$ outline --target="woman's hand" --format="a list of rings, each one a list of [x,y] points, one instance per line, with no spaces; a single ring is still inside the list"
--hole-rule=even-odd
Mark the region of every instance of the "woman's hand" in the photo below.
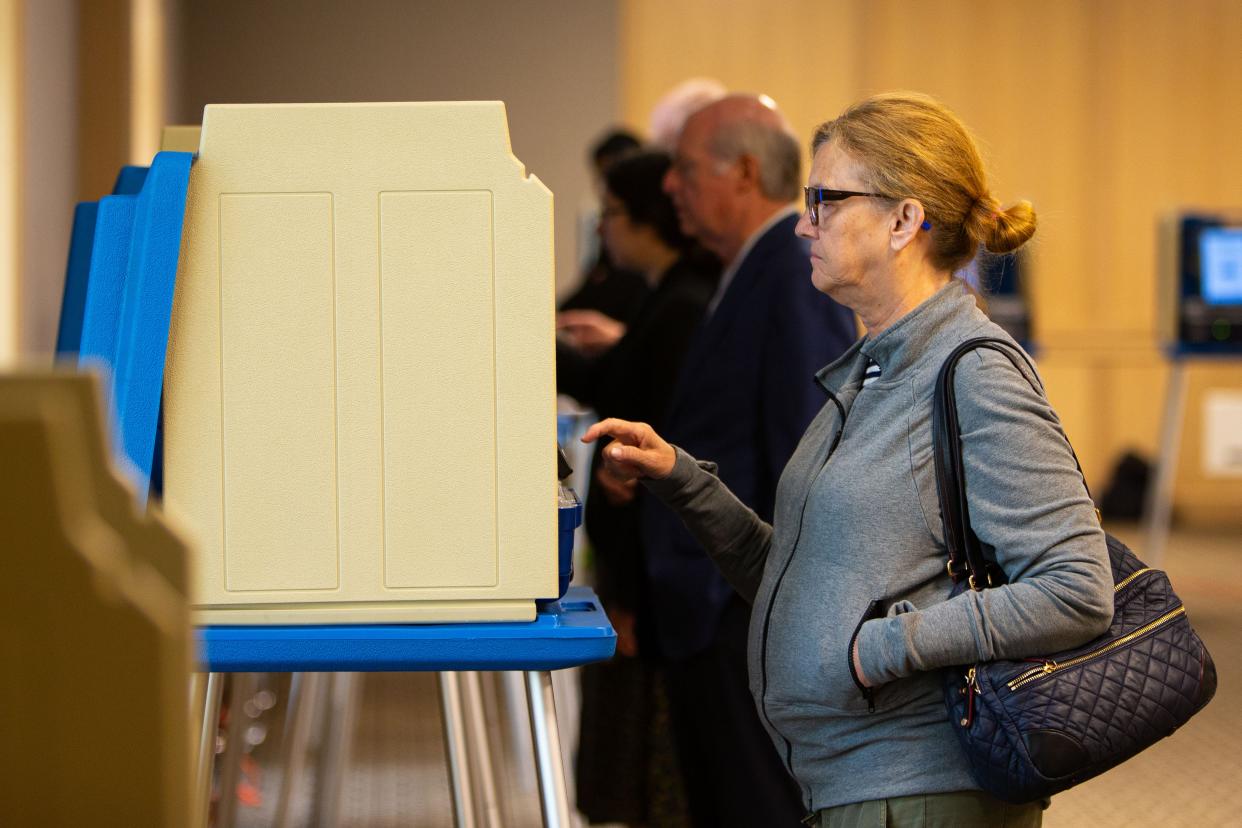
[[[594,356],[610,349],[623,337],[627,329],[625,324],[594,310],[584,309],[559,312],[556,318],[557,331],[565,336],[570,344],[588,356]]]
[[[659,479],[666,477],[671,473],[676,459],[675,449],[658,436],[650,426],[644,423],[635,423],[613,418],[608,418],[590,427],[581,439],[585,443],[591,443],[603,436],[613,437],[613,441],[605,447],[601,453],[608,471],[615,478],[624,481],[645,477]]]
[[[863,672],[859,654],[859,646],[858,639],[855,638],[851,652],[851,657],[853,664],[855,675],[857,676],[859,683],[866,687],[870,688],[872,685]]]

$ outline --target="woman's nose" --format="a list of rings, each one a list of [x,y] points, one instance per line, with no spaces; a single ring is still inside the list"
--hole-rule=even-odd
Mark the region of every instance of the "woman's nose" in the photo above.
[[[814,238],[817,232],[817,227],[811,223],[808,211],[804,210],[800,216],[795,228],[795,232],[797,236],[808,239]]]

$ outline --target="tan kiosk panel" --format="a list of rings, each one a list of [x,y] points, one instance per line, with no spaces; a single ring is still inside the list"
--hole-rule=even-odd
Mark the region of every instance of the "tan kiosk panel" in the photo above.
[[[194,153],[198,151],[201,127],[197,125],[166,125],[161,132],[160,151],[173,151]]]
[[[4,577],[0,581],[0,658],[6,677],[0,684],[0,710],[6,711],[0,741],[0,825],[184,826],[190,813],[189,630],[183,545],[157,517],[138,517],[132,496],[108,465],[97,386],[87,375],[0,375],[0,451],[6,472],[0,476],[0,522],[6,533]]]
[[[511,153],[503,103],[430,103],[207,106],[191,177],[170,338],[164,407],[167,509],[189,528],[196,549],[194,601],[201,621],[213,623],[294,623],[531,620],[535,599],[556,595],[556,511],[552,195]]]

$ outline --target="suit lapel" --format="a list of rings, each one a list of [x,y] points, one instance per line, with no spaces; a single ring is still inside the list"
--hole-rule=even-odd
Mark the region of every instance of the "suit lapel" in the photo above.
[[[760,285],[764,262],[769,258],[769,247],[778,243],[783,234],[791,234],[793,226],[797,221],[797,216],[791,215],[779,221],[758,239],[741,263],[712,315],[700,323],[688,349],[680,374],[669,415],[670,422],[685,400],[688,379],[699,373],[701,365],[712,357],[717,343],[725,339],[736,318],[747,309],[749,295]]]

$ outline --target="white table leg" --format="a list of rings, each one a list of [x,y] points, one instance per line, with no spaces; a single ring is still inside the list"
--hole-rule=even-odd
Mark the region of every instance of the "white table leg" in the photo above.
[[[308,741],[316,707],[322,690],[324,673],[292,673],[283,737],[281,782],[277,797],[277,804],[273,824],[277,828],[288,828],[292,823],[293,803],[300,785],[306,758]]]
[[[512,772],[518,788],[524,793],[534,793],[536,785],[533,744],[530,732],[523,673],[515,671],[505,671],[499,674],[501,700],[503,708],[502,716],[508,737],[505,760]]]
[[[1161,563],[1169,535],[1174,487],[1178,468],[1186,395],[1186,379],[1184,361],[1175,358],[1172,364],[1166,392],[1161,441],[1156,459],[1155,472],[1149,488],[1146,511],[1147,529],[1142,558],[1148,566],[1158,567]]]
[[[454,813],[455,828],[475,828],[478,824],[474,804],[474,794],[469,765],[469,748],[466,731],[459,677],[456,672],[438,672],[442,715],[450,784]]]
[[[216,741],[222,698],[224,674],[212,672],[207,674],[195,673],[195,684],[202,684],[202,717],[196,759],[193,799],[196,824],[205,827],[209,820]]]
[[[485,715],[480,672],[467,671],[459,674],[464,695],[463,699],[470,756],[473,761],[472,771],[479,783],[477,792],[481,798],[482,823],[489,828],[504,828],[490,745],[489,733]]]
[[[349,761],[350,742],[356,718],[359,674],[351,672],[328,673],[327,732],[321,748],[312,813],[312,824],[326,828],[335,828],[340,821],[340,804],[342,785]]]
[[[525,671],[532,735],[534,740],[543,824],[548,828],[570,828],[571,824],[564,769],[553,694],[551,675],[548,671]]]

